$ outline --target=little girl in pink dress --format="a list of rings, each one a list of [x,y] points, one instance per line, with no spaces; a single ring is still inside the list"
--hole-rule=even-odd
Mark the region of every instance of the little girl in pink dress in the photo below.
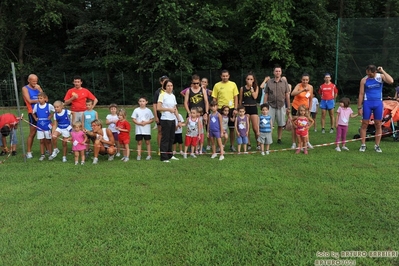
[[[87,136],[82,130],[82,124],[80,121],[76,121],[78,122],[73,123],[73,130],[71,133],[72,147],[72,151],[74,151],[75,159],[75,165],[78,165],[79,155],[81,156],[81,165],[85,165],[85,154],[86,146]]]

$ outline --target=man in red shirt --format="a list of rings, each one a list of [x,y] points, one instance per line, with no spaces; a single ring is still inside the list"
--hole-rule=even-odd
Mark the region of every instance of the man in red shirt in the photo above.
[[[318,92],[321,96],[320,108],[322,109],[322,115],[321,119],[322,133],[325,133],[325,122],[326,112],[328,111],[329,113],[331,126],[329,132],[332,133],[334,132],[334,113],[335,101],[338,94],[338,90],[335,84],[331,83],[331,75],[328,73],[326,73],[324,79],[325,83],[321,85],[319,90]]]
[[[64,98],[64,105],[71,105],[72,119],[72,123],[79,121],[83,122],[83,114],[86,109],[86,100],[89,99],[93,100],[93,110],[98,101],[98,99],[87,89],[82,87],[82,80],[80,76],[75,76],[73,81],[74,87],[68,90]]]
[[[13,131],[12,137],[16,139],[12,139],[11,143],[12,147],[13,154],[14,156],[16,152],[15,150],[17,141],[16,136],[14,130],[19,122],[19,118],[17,118],[14,114],[8,113],[4,113],[6,114],[0,115],[0,132],[2,136],[2,143],[3,149],[0,155],[3,155],[8,152],[6,137]]]

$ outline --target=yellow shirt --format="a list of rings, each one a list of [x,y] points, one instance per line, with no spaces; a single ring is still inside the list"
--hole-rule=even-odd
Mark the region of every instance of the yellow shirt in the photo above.
[[[218,109],[225,105],[230,107],[228,108],[234,108],[234,97],[238,95],[239,94],[237,86],[235,82],[229,81],[225,83],[224,84],[221,80],[220,82],[216,83],[213,88],[212,95],[213,98],[217,98],[218,105]]]

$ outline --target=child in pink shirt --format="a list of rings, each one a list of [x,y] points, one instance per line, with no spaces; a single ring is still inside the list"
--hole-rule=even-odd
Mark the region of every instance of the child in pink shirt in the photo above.
[[[349,106],[350,102],[350,98],[342,98],[340,101],[339,105],[340,105],[337,111],[336,126],[337,131],[336,138],[336,146],[335,150],[339,152],[342,150],[349,150],[345,145],[347,132],[348,130],[349,119],[357,116],[359,114],[354,114],[352,110]],[[342,143],[342,147],[341,149],[339,143]]]

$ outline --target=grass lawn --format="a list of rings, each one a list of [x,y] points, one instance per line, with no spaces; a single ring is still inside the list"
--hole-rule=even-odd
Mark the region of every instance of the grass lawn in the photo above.
[[[281,146],[277,142],[275,131],[272,152],[265,157],[256,152],[248,155],[227,154],[224,161],[210,158],[209,154],[196,158],[180,159],[169,164],[161,163],[155,152],[151,161],[136,161],[136,151],[131,152],[131,160],[126,163],[117,160],[109,162],[106,157],[101,157],[98,165],[92,165],[90,159],[85,166],[73,165],[73,155],[68,154],[68,163],[62,163],[60,154],[55,160],[39,162],[39,141],[34,141],[34,158],[24,163],[21,150],[0,165],[0,265],[318,265],[319,261],[340,259],[358,265],[399,265],[399,201],[398,160],[399,142],[394,142],[391,136],[381,142],[382,153],[373,152],[373,141],[368,142],[368,149],[363,153],[358,152],[360,141],[347,143],[350,151],[335,152],[334,146],[316,147],[306,155],[280,149],[291,147],[291,132],[284,132]],[[335,134],[323,133],[310,131],[311,144],[318,145],[334,142]],[[359,119],[353,118],[349,127],[348,140],[358,132]],[[372,258],[369,251],[397,251],[384,254],[394,257]],[[97,109],[100,118],[105,119],[108,109]],[[156,131],[152,132],[152,147],[156,149]],[[131,150],[135,150],[134,131],[132,126]],[[343,258],[344,251],[360,251]],[[128,117],[134,108],[127,107]],[[28,127],[24,124],[24,133],[26,138]]]

